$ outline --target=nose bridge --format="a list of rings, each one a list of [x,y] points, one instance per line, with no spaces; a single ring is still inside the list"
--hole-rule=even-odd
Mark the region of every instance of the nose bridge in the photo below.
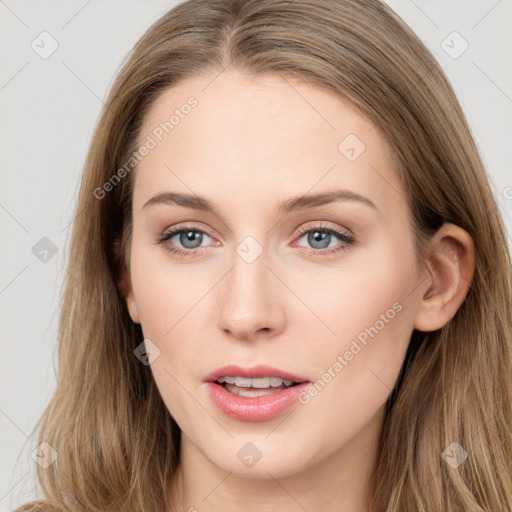
[[[268,275],[269,271],[266,267],[268,263],[268,251],[265,250],[263,244],[257,241],[255,237],[249,235],[244,238],[235,248],[234,254],[232,256],[232,271],[228,283],[228,295],[235,299],[238,304],[244,303],[253,308],[260,307],[259,302],[266,297],[268,300],[268,290],[265,289],[268,284]]]
[[[273,285],[271,281],[274,277],[267,267],[269,260],[269,254],[263,245],[254,237],[249,235],[244,238],[234,249],[231,259],[231,269],[222,288],[219,322],[222,329],[228,330],[237,337],[251,337],[256,331],[266,328],[274,328],[279,314],[279,308],[276,302],[276,295],[272,291]]]

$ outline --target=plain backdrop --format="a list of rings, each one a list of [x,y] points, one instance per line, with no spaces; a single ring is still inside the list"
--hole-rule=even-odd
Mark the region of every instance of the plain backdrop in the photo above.
[[[1,168],[0,217],[2,239],[0,269],[1,344],[0,373],[0,512],[12,509],[38,495],[35,477],[35,462],[31,455],[37,444],[31,431],[53,392],[56,380],[56,337],[62,279],[65,274],[70,223],[85,155],[104,99],[127,54],[144,31],[177,2],[160,0],[142,1],[101,0],[44,1],[0,0],[0,164]],[[487,167],[492,185],[510,234],[512,224],[512,0],[388,0],[388,4],[409,24],[435,55],[452,82],[467,116]]]

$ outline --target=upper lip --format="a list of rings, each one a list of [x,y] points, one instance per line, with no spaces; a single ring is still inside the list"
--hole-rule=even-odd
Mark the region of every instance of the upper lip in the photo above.
[[[206,376],[204,380],[207,382],[216,382],[219,378],[227,376],[251,378],[276,377],[291,381],[297,383],[308,382],[308,380],[302,377],[280,369],[265,365],[260,365],[249,367],[244,367],[233,364],[231,364],[217,369]]]

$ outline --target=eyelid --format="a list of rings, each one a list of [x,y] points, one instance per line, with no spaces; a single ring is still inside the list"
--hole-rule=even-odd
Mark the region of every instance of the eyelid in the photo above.
[[[302,225],[298,228],[297,235],[301,235],[306,232],[314,230],[321,231],[331,231],[345,236],[348,238],[353,237],[353,233],[345,227],[332,226],[322,223],[322,221],[314,221],[311,223],[307,223]]]
[[[201,227],[199,224],[189,222],[191,223],[184,222],[186,223],[181,223],[172,226],[165,229],[161,235],[161,238],[167,237],[168,235],[175,234],[181,231],[187,231],[185,230],[196,231],[205,234],[211,238],[218,238],[212,234],[209,229]]]

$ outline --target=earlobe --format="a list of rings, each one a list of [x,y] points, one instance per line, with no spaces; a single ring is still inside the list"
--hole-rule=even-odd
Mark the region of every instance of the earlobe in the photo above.
[[[121,261],[120,255],[121,243],[120,239],[115,239],[113,246],[114,257],[118,268],[117,284],[125,300],[129,314],[133,322],[140,324],[140,321],[134,296],[129,272],[124,261]]]
[[[475,265],[475,253],[473,240],[465,230],[453,224],[445,223],[438,231],[432,239],[427,257],[426,265],[429,271],[422,292],[416,313],[414,326],[417,330],[427,332],[436,330],[442,327],[454,316],[467,295],[473,278]]]

